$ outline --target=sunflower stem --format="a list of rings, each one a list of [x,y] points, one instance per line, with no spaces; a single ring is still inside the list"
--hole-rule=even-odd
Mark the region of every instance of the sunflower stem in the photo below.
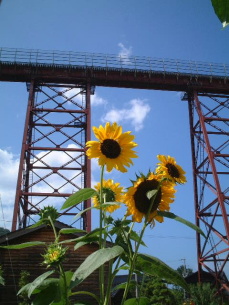
[[[106,294],[105,298],[104,303],[104,305],[110,304],[109,303],[111,296],[111,291],[113,279],[112,273],[113,259],[109,262],[109,266],[108,281]]]
[[[100,207],[99,211],[100,217],[100,230],[99,243],[99,247],[100,249],[104,248],[103,237],[103,232],[102,234],[103,228],[103,211],[102,207],[103,199],[103,184],[104,168],[104,164],[101,168],[100,187],[100,195],[99,193],[100,201]],[[100,293],[100,303],[103,304],[104,300],[104,266],[102,265],[99,269],[99,275]]]
[[[55,226],[51,217],[49,215],[48,218],[53,230],[55,238],[55,243],[57,243],[59,239],[58,235],[57,234]]]
[[[147,222],[144,222],[140,235],[138,242],[136,244],[134,253],[130,260],[130,268],[126,285],[123,296],[122,301],[120,305],[123,305],[126,299],[127,295],[127,294],[129,291],[130,284],[134,270],[137,257],[138,251],[139,248],[144,234],[146,228],[148,224]]]
[[[71,293],[71,296],[78,295],[82,295],[80,294],[84,295],[88,295],[95,299],[99,305],[100,303],[99,297],[95,295],[95,294],[88,291],[79,291]]]
[[[139,248],[144,234],[145,230],[150,222],[149,220],[149,216],[153,206],[156,196],[157,193],[161,186],[160,182],[157,188],[156,193],[152,196],[149,208],[145,216],[144,224],[143,225],[138,242],[136,243],[134,253],[132,257],[131,255],[130,266],[130,270],[128,276],[127,282],[123,296],[122,302],[121,305],[123,305],[126,299],[128,291],[129,291],[130,282],[132,278],[133,272],[134,274],[135,265]],[[129,231],[129,235],[130,234],[132,229],[133,229],[134,221]]]
[[[130,257],[132,258],[132,247],[129,237],[129,233],[130,235],[131,230],[128,232],[128,236],[126,236],[125,231],[124,232],[123,228],[121,228],[123,236],[128,246],[129,252]]]
[[[63,278],[64,282],[64,294],[65,304],[67,305],[71,304],[69,303],[68,294],[68,290],[66,276],[62,265],[60,262],[59,267],[60,273]]]

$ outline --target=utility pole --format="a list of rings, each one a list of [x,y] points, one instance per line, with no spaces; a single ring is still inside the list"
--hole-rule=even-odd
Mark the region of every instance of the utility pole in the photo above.
[[[180,260],[183,261],[184,270],[183,271],[183,276],[184,278],[187,274],[186,273],[186,259],[184,258]]]
[[[186,259],[184,258],[180,260],[183,261],[184,270],[183,271],[183,277],[187,276],[186,275]],[[184,300],[186,297],[186,293],[185,288],[183,292],[184,292]]]

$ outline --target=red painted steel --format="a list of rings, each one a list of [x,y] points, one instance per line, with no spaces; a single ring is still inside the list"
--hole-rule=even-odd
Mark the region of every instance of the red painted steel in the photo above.
[[[88,129],[90,125],[90,96],[91,94],[90,85],[84,86],[73,85],[69,87],[58,84],[42,84],[32,81],[30,85],[28,104],[19,170],[12,226],[12,230],[16,230],[17,226],[24,228],[35,221],[40,210],[43,206],[52,205],[56,206],[60,214],[60,220],[66,223],[73,222],[76,214],[85,208],[90,207],[90,201],[78,205],[60,212],[60,207],[69,196],[74,192],[88,185],[91,178],[90,162],[85,155],[85,144],[90,137],[90,133]],[[91,212],[89,211],[79,219],[81,229],[91,230]]]
[[[229,94],[229,76],[225,77],[192,74],[173,73],[163,71],[131,70],[119,69],[91,67],[72,66],[68,67],[64,66],[49,66],[45,65],[33,66],[29,64],[16,64],[0,63],[0,80],[4,81],[25,82],[29,82],[34,78],[41,83],[60,83],[64,84],[81,83],[89,82],[93,86],[146,89],[176,91],[188,91],[192,88],[201,92],[222,93]]]
[[[194,185],[194,193],[196,220],[197,226],[201,228],[206,235],[206,239],[197,233],[197,246],[199,277],[201,281],[201,268],[206,269],[215,276],[216,281],[229,291],[229,287],[225,275],[225,271],[228,266],[229,250],[229,223],[228,219],[229,213],[228,179],[229,169],[229,155],[228,151],[229,141],[228,137],[229,133],[229,95],[203,94],[195,91],[190,94],[188,99],[189,101],[190,125],[193,165]]]

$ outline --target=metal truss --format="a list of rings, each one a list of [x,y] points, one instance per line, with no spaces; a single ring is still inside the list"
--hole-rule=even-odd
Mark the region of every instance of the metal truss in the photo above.
[[[229,288],[226,284],[225,270],[229,269],[229,223],[228,219],[229,213],[229,183],[228,185],[229,164],[229,95],[200,93],[194,92],[189,97],[190,130],[191,134],[194,185],[194,192],[196,223],[198,227],[200,227],[206,236],[204,239],[200,234],[197,234],[197,248],[199,275],[199,280],[201,280],[201,271],[203,268],[214,275],[216,282],[221,283],[220,287],[229,290]]]
[[[90,136],[90,101],[91,89],[89,85],[68,85],[40,83],[36,83],[33,81],[27,85],[29,93],[28,103],[19,169],[18,178],[13,217],[12,230],[25,227],[37,220],[37,215],[43,206],[52,206],[56,207],[60,214],[59,220],[72,225],[75,215],[90,205],[90,202],[84,202],[74,207],[60,212],[60,208],[66,199],[73,193],[86,186],[90,187],[91,175],[90,163],[85,154],[85,142],[89,140]],[[79,219],[79,227],[91,231],[91,215],[89,211]]]

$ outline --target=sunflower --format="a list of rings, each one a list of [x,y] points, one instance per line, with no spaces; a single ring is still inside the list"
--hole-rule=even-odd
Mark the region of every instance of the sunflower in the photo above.
[[[113,183],[115,182],[111,179],[107,179],[109,180],[103,180],[103,190],[102,190],[105,202],[122,202],[123,200],[123,187],[120,186],[120,183]],[[97,195],[91,198],[93,202],[95,207],[99,207],[100,205],[100,193],[101,185],[102,184],[98,183],[95,186],[96,191],[97,189]],[[105,210],[111,213],[113,212],[121,206],[119,204],[115,204],[105,208]]]
[[[43,255],[42,255],[44,259],[43,264],[47,265],[47,267],[56,266],[62,262],[64,260],[66,252],[68,248],[65,247],[65,248],[58,244],[54,243],[50,245],[49,245],[47,249],[45,254]]]
[[[128,215],[132,215],[134,221],[141,222],[143,217],[147,217],[151,204],[151,200],[146,196],[149,192],[154,190],[158,190],[155,196],[153,204],[147,220],[149,222],[153,222],[154,219],[160,222],[163,222],[163,217],[158,215],[156,211],[170,211],[170,205],[174,200],[174,195],[176,191],[174,188],[175,184],[167,180],[164,180],[162,175],[158,174],[150,173],[146,176],[142,175],[135,180],[132,185],[125,194],[124,201],[128,208],[127,213]]]
[[[186,182],[185,172],[182,168],[182,167],[177,164],[175,158],[171,157],[172,156],[157,155],[158,160],[162,162],[157,164],[159,165],[158,166],[156,170],[156,173],[161,173],[163,174],[165,178],[169,178],[170,179],[176,183],[182,184]]]
[[[116,123],[110,124],[108,121],[105,126],[100,125],[99,128],[93,126],[93,131],[96,137],[100,141],[88,141],[86,144],[87,149],[86,153],[89,158],[98,158],[98,162],[100,166],[106,165],[107,171],[110,172],[114,168],[122,172],[127,172],[125,166],[129,167],[133,163],[131,159],[137,157],[136,153],[132,150],[137,144],[133,141],[135,137],[129,133],[131,133],[130,131],[122,133],[122,127]]]

